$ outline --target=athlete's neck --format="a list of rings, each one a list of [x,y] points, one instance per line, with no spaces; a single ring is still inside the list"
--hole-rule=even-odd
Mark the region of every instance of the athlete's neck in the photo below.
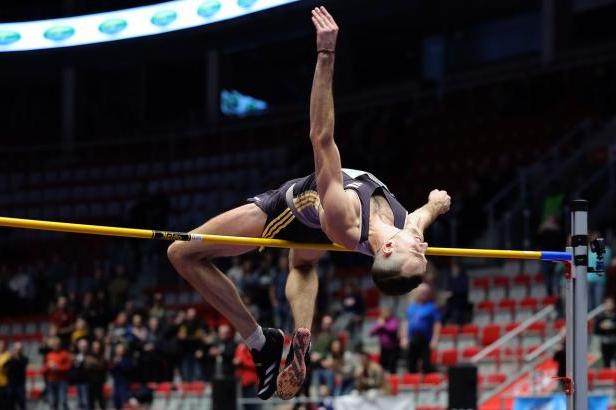
[[[371,217],[368,235],[368,242],[373,254],[376,255],[381,248],[383,244],[397,234],[401,230],[394,226],[391,222],[385,220],[377,214]]]

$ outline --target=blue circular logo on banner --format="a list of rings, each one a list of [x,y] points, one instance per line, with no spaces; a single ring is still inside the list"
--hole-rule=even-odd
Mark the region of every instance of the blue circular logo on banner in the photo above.
[[[219,12],[222,6],[219,0],[207,0],[199,6],[197,11],[199,16],[206,18],[212,17],[214,15]]]
[[[0,45],[9,45],[14,43],[20,40],[21,39],[21,35],[17,32],[13,31],[10,31],[0,30]]]
[[[99,25],[99,31],[105,34],[113,35],[118,33],[124,30],[127,26],[127,21],[123,19],[116,18],[114,19],[110,19],[105,21]]]
[[[75,32],[75,28],[68,26],[57,26],[48,29],[44,33],[44,37],[50,40],[55,41],[62,41],[67,39],[73,36]]]
[[[177,19],[177,13],[172,10],[163,10],[154,14],[151,19],[151,23],[159,27],[163,27],[168,25]]]
[[[237,3],[240,7],[245,8],[249,8],[253,6],[257,1],[258,0],[237,0]]]

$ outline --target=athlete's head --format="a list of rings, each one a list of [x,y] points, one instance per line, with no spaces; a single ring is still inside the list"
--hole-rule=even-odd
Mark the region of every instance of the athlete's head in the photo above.
[[[421,283],[423,279],[423,274],[426,270],[427,261],[424,255],[427,247],[427,243],[421,241],[419,237],[406,230],[401,230],[389,240],[385,241],[375,254],[371,272],[373,280],[377,288],[384,294],[394,296],[406,294]]]

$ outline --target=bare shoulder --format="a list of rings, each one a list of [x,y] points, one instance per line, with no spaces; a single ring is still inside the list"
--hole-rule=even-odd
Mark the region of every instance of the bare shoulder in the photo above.
[[[320,217],[322,229],[331,240],[350,249],[355,248],[360,238],[360,233],[361,207],[359,198],[354,190],[344,190],[344,196],[346,199],[346,203],[344,207],[345,211],[343,215],[336,215],[336,217],[327,214],[327,210],[321,207],[320,212]]]

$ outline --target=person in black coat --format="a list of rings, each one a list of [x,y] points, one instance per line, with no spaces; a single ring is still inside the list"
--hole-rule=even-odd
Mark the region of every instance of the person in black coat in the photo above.
[[[10,408],[24,410],[26,409],[26,371],[29,360],[23,353],[23,345],[19,342],[15,342],[12,347],[11,356],[9,360],[5,365],[8,381],[8,389],[10,404]]]
[[[104,393],[104,385],[107,379],[107,362],[104,356],[104,348],[102,343],[98,340],[94,340],[91,345],[91,349],[86,356],[85,361],[85,371],[88,383],[89,409],[94,409],[98,406],[101,410],[107,409],[107,405]]]
[[[89,397],[88,380],[85,368],[86,358],[89,348],[89,343],[87,339],[82,338],[77,341],[76,351],[73,357],[73,367],[70,374],[71,381],[75,386],[77,391],[78,403],[79,409],[87,409],[91,408]]]

